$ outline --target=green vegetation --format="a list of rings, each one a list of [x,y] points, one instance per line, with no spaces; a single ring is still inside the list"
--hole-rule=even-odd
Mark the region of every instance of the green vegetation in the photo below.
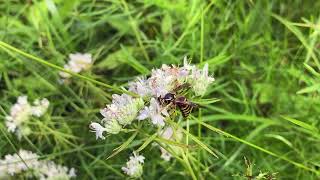
[[[98,1],[80,0],[57,0],[30,1],[6,0],[0,4],[0,159],[23,148],[35,152],[42,157],[75,169],[79,179],[123,179],[127,177],[121,170],[133,150],[139,150],[145,157],[142,179],[195,179],[245,179],[246,170],[245,157],[254,164],[251,174],[259,174],[259,171],[274,173],[278,179],[319,179],[320,175],[320,80],[320,46],[319,42],[320,24],[320,1],[304,0],[281,1],[229,0],[220,1],[148,0],[129,1],[107,0]],[[203,106],[199,111],[195,111],[189,120],[169,123],[184,128],[183,133],[188,136],[188,146],[185,142],[174,144],[186,150],[184,156],[173,158],[170,162],[162,161],[158,148],[151,145],[153,141],[169,143],[153,134],[146,133],[140,123],[134,124],[129,128],[137,130],[108,136],[103,140],[96,140],[94,133],[89,131],[89,122],[102,120],[99,110],[111,101],[111,94],[124,92],[123,87],[127,87],[127,83],[140,75],[149,75],[152,68],[158,68],[163,64],[172,64],[181,65],[184,56],[190,57],[193,63],[201,67],[207,62],[216,80],[210,88],[202,101]],[[29,125],[33,128],[31,134],[19,140],[14,134],[8,132],[5,123],[5,117],[19,95],[27,95],[30,100],[46,97],[50,102],[49,111],[42,118],[33,118]],[[90,70],[73,76],[69,84],[61,84],[58,72],[68,60],[68,55],[75,52],[92,53],[94,62]]]

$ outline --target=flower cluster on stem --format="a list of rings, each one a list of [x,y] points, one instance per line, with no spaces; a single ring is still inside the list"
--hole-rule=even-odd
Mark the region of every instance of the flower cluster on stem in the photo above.
[[[71,178],[76,176],[74,167],[70,169],[66,167],[56,164],[52,161],[46,160],[39,160],[39,156],[37,154],[21,149],[18,153],[14,154],[9,154],[4,157],[4,159],[0,159],[0,179],[10,179],[10,176],[14,176],[24,172],[35,178],[42,180],[49,180],[56,179],[67,180]]]
[[[112,103],[108,105],[103,109],[100,112],[103,117],[100,123],[92,122],[89,126],[92,132],[96,133],[96,139],[100,138],[105,139],[103,133],[116,134],[120,132],[124,127],[129,125],[136,119],[140,121],[145,120],[150,120],[151,124],[159,128],[158,134],[162,138],[173,141],[181,141],[182,137],[182,132],[175,130],[166,123],[166,119],[170,117],[168,106],[168,104],[161,103],[159,99],[164,97],[166,94],[171,93],[180,87],[188,87],[187,91],[190,92],[192,97],[201,96],[205,95],[209,85],[215,80],[208,72],[208,64],[205,64],[202,69],[188,63],[187,58],[184,58],[184,62],[182,67],[171,65],[171,66],[164,64],[158,69],[153,69],[149,78],[139,77],[134,81],[128,83],[128,91],[136,94],[140,97],[133,97],[126,94],[118,95],[116,94],[112,95]],[[130,159],[122,169],[129,177],[137,178],[141,176],[143,169],[144,157],[135,153],[134,152]],[[168,148],[176,154],[180,153],[182,149],[171,145],[160,146],[161,156],[164,160],[169,161],[172,155],[164,148]]]
[[[92,64],[92,55],[87,53],[86,54],[76,53],[74,54],[69,54],[69,59],[70,59],[68,63],[64,65],[64,69],[70,71],[74,73],[79,73],[82,71],[86,70],[90,68]],[[65,72],[60,71],[59,74],[63,79],[67,79],[71,77],[71,75]]]
[[[92,131],[96,133],[96,138],[99,138],[104,139],[103,132],[106,132],[110,134],[116,134],[120,132],[124,126],[131,124],[133,120],[137,117],[138,113],[143,106],[144,106],[144,101],[140,98],[135,98],[129,95],[125,94],[119,95],[115,94],[113,95],[112,96],[112,104],[106,105],[106,107],[100,110],[101,115],[104,117],[101,121],[101,124],[95,122],[91,122],[90,126],[89,126]]]
[[[6,124],[8,132],[16,133],[16,134],[20,139],[22,135],[29,135],[31,131],[29,127],[25,125],[29,120],[31,116],[40,117],[45,114],[48,108],[50,103],[49,102],[46,98],[39,100],[41,99],[37,99],[32,103],[35,105],[31,105],[28,101],[28,97],[26,96],[19,96],[16,103],[12,106],[10,110],[10,114],[5,118],[6,120],[5,124]]]
[[[128,162],[127,162],[125,167],[122,167],[122,169],[125,173],[131,177],[136,178],[140,177],[142,174],[143,170],[143,166],[142,166],[144,162],[145,157],[141,155],[139,155],[134,152],[133,151],[133,156],[130,156],[130,158]]]

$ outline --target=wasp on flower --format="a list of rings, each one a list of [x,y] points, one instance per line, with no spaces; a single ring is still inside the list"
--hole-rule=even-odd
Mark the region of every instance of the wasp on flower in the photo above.
[[[182,139],[182,133],[166,124],[167,117],[173,119],[172,114],[176,109],[179,110],[184,118],[188,118],[189,115],[198,105],[190,100],[194,97],[201,97],[205,94],[208,87],[215,79],[209,75],[207,63],[202,69],[188,63],[187,58],[184,58],[184,62],[182,68],[174,65],[163,65],[158,69],[153,69],[149,78],[139,77],[134,81],[128,83],[128,91],[138,95],[138,97],[133,97],[127,94],[116,95],[116,94],[112,95],[112,103],[107,105],[100,112],[103,117],[100,123],[92,122],[89,126],[91,131],[96,134],[96,138],[106,139],[103,134],[105,132],[109,134],[117,134],[123,130],[125,126],[129,126],[136,120],[142,121],[145,120],[150,120],[150,124],[158,128],[158,135],[163,138],[168,140],[179,141]],[[142,165],[144,161],[144,157],[134,153],[127,162],[127,166],[122,168],[125,173],[131,177],[140,177],[143,170]],[[162,154],[161,156],[164,160],[169,161],[171,157],[170,153],[162,147],[160,148]],[[166,146],[178,154],[180,150],[172,146]]]

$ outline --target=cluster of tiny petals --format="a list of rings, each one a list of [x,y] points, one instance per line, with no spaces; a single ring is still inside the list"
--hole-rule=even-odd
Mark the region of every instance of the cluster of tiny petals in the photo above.
[[[125,167],[122,167],[122,169],[125,173],[131,177],[136,178],[140,177],[142,174],[143,170],[143,166],[142,166],[144,162],[145,157],[141,155],[139,155],[134,152],[133,151],[133,156],[130,156],[130,158],[128,162],[127,162]]]
[[[192,86],[193,92],[194,90],[195,95],[199,96],[203,96],[205,93],[208,87],[215,79],[212,77],[208,75],[208,64],[205,64],[202,70],[200,70],[195,67],[192,68],[192,73],[189,81]]]
[[[64,179],[66,180],[72,178],[70,177],[75,177],[75,171],[73,168],[69,169],[66,167],[58,165],[51,161],[44,160],[40,160],[38,155],[29,151],[23,150],[22,149],[16,154],[11,155],[9,154],[4,157],[5,158],[0,160],[0,179],[6,179],[10,176],[14,176],[19,174],[23,172],[31,171],[35,172],[33,174],[39,179],[47,180],[52,179]]]
[[[199,69],[194,65],[189,64],[186,56],[182,67],[164,65],[159,69],[152,69],[151,76],[147,79],[139,77],[136,82],[129,82],[129,91],[137,94],[144,98],[150,99],[150,105],[143,108],[138,117],[139,120],[150,119],[152,123],[159,126],[165,126],[164,120],[167,115],[165,107],[160,106],[156,99],[160,97],[164,97],[168,92],[172,92],[173,90],[181,85],[186,83],[190,84],[191,89],[196,96],[202,96],[205,94],[208,87],[214,80],[214,78],[208,74],[208,64],[204,65],[203,69]]]
[[[40,99],[36,99],[34,102],[34,106],[31,108],[32,114],[33,115],[37,117],[41,117],[47,110],[49,106],[50,102],[45,98],[41,100]]]
[[[129,83],[129,91],[136,93],[143,97],[147,96],[151,96],[156,98],[162,96],[162,97],[167,93],[172,91],[176,87],[184,83],[189,83],[194,91],[195,95],[200,96],[204,95],[209,84],[213,82],[214,78],[208,74],[208,64],[204,65],[203,69],[199,69],[194,65],[189,64],[187,59],[185,56],[184,60],[184,64],[181,68],[173,65],[169,66],[165,64],[159,69],[153,69],[151,73],[151,77],[147,79],[140,78],[139,77],[137,81]]]
[[[150,105],[149,107],[145,106],[143,110],[141,110],[139,116],[136,118],[139,120],[143,120],[149,118],[150,118],[152,123],[155,125],[163,127],[165,124],[165,117],[169,116],[169,115],[165,107],[162,107],[159,103],[155,98],[152,98],[150,101]]]
[[[79,73],[82,71],[86,70],[90,68],[92,64],[92,55],[87,53],[86,54],[76,53],[74,54],[69,54],[69,61],[65,66],[64,64],[64,69],[75,73]],[[59,72],[60,76],[65,79],[69,78],[71,75],[67,73],[63,72]]]
[[[91,122],[89,126],[91,130],[91,131],[96,133],[96,138],[99,139],[97,138],[105,139],[104,135],[103,137],[103,132],[106,132],[110,134],[115,134],[119,133],[122,129],[122,127],[131,124],[133,120],[137,117],[138,113],[143,106],[144,106],[144,101],[140,98],[135,98],[129,95],[125,94],[119,95],[115,94],[113,95],[112,96],[112,104],[107,105],[106,108],[100,110],[101,115],[104,117],[101,121],[101,124],[95,122]]]
[[[4,157],[4,159],[1,159],[0,162],[0,180],[2,176],[3,177],[10,175],[11,176],[15,175],[27,170],[32,167],[37,167],[40,165],[39,164],[38,160],[39,156],[29,151],[21,150],[19,150],[18,154],[9,155],[11,154],[9,154]],[[23,161],[21,159],[22,157]]]
[[[50,103],[49,102],[46,98],[39,100],[41,99],[36,99],[32,106],[28,101],[28,97],[26,96],[19,96],[16,103],[12,106],[10,110],[10,114],[6,117],[6,124],[8,132],[16,133],[20,138],[22,134],[27,135],[28,135],[30,131],[28,127],[23,125],[30,119],[31,116],[40,117],[46,112],[48,108]]]
[[[128,83],[129,87],[129,91],[139,95],[139,99],[126,94],[118,95],[112,95],[112,103],[108,105],[103,109],[100,112],[104,118],[102,119],[101,123],[93,122],[89,125],[91,131],[96,133],[96,138],[106,139],[105,138],[102,133],[116,134],[120,132],[125,125],[130,125],[134,119],[142,120],[149,119],[153,125],[160,127],[165,127],[159,134],[162,138],[170,140],[179,141],[182,139],[182,133],[177,131],[174,135],[174,130],[170,127],[166,127],[165,121],[169,114],[167,111],[167,106],[160,104],[158,98],[163,97],[167,94],[183,84],[188,83],[196,96],[202,96],[204,95],[209,84],[213,82],[215,79],[208,74],[208,63],[202,69],[198,69],[195,65],[190,65],[185,56],[184,61],[184,65],[181,67],[164,65],[159,69],[153,69],[149,78],[140,77],[135,81]],[[130,159],[122,169],[126,174],[133,178],[141,177],[143,169],[144,157],[135,153],[130,158]],[[169,161],[171,157],[171,154],[160,146],[161,156],[164,160]],[[168,145],[167,146],[176,154],[181,153],[181,149]]]

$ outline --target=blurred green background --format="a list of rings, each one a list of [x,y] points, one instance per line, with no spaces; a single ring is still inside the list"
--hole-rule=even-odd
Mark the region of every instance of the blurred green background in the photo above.
[[[104,140],[95,140],[94,134],[89,132],[88,123],[101,119],[99,109],[109,102],[114,91],[94,83],[74,77],[70,85],[59,84],[58,70],[44,65],[3,46],[3,42],[56,65],[63,66],[68,60],[68,54],[78,52],[93,54],[94,66],[82,75],[112,85],[125,87],[129,81],[140,75],[148,75],[151,69],[159,67],[163,64],[181,64],[184,56],[191,57],[192,63],[201,65],[209,62],[209,68],[216,80],[207,93],[206,98],[219,98],[220,101],[202,108],[201,120],[211,125],[264,149],[255,148],[247,145],[236,139],[227,137],[203,127],[199,127],[197,120],[191,120],[190,132],[199,138],[204,143],[218,151],[219,159],[215,158],[200,147],[190,150],[196,159],[193,165],[198,179],[244,179],[245,169],[244,156],[253,163],[253,174],[257,175],[259,171],[277,173],[278,179],[319,179],[320,157],[320,135],[319,131],[320,107],[319,95],[320,85],[319,39],[320,25],[320,1],[308,0],[293,0],[289,1],[271,0],[223,0],[219,1],[183,0],[140,0],[136,1],[100,0],[46,0],[42,1],[28,0],[5,0],[0,3],[0,111],[0,157],[21,148],[30,150],[63,165],[76,168],[79,179],[124,179],[121,169],[133,149],[137,149],[146,140],[139,136],[122,152],[115,157],[107,160],[113,149],[124,143],[131,135],[124,133],[108,137]],[[4,124],[6,114],[18,96],[23,94],[28,95],[30,99],[45,97],[51,101],[49,113],[40,121],[34,121],[32,134],[19,140],[13,135],[8,133]],[[142,151],[146,158],[142,179],[191,179],[189,172],[175,159],[169,163],[162,160],[158,149],[151,145]],[[275,154],[267,153],[263,150],[267,150]]]

